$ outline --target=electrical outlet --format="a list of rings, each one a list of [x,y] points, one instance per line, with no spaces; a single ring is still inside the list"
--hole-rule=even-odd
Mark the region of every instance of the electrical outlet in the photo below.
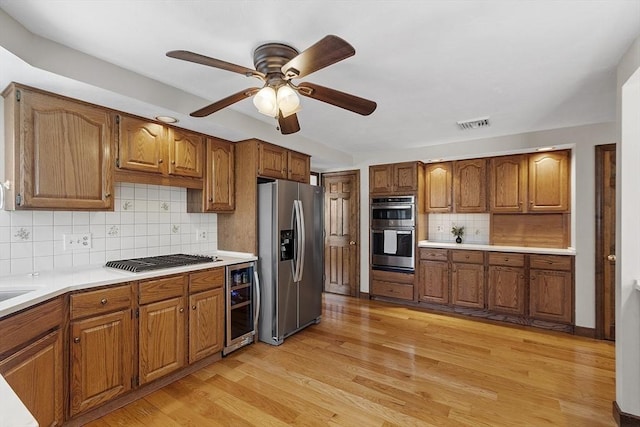
[[[208,237],[208,234],[206,230],[197,230],[196,233],[196,240],[199,241],[206,241]]]
[[[436,231],[439,232],[443,232],[443,227],[442,225],[438,225]]]
[[[91,233],[80,233],[76,234],[67,234],[63,235],[64,243],[64,251],[83,250],[87,250],[91,248]]]

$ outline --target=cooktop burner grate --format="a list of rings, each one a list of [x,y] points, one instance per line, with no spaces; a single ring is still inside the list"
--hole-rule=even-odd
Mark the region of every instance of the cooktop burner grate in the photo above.
[[[217,261],[217,257],[193,255],[181,254],[167,255],[110,261],[105,264],[106,267],[115,268],[132,272],[138,272],[196,264]]]

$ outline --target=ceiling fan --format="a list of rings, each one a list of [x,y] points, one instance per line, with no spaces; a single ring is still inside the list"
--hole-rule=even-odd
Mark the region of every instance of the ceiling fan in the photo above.
[[[221,60],[184,50],[167,51],[167,56],[229,71],[260,79],[264,83],[262,87],[251,87],[224,98],[191,113],[192,117],[204,117],[249,97],[254,96],[254,103],[261,113],[277,118],[281,134],[291,134],[300,130],[297,113],[300,109],[298,94],[311,98],[363,115],[370,115],[378,107],[375,102],[333,89],[311,83],[303,82],[296,85],[292,82],[293,79],[302,78],[314,72],[354,55],[356,51],[348,42],[334,35],[328,35],[302,52],[288,45],[280,43],[267,43],[256,48],[253,57],[255,70]]]

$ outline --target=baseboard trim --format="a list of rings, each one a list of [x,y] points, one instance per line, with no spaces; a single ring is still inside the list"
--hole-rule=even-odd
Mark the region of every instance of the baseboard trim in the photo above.
[[[596,332],[595,328],[591,328],[578,326],[574,326],[574,334],[578,336],[595,339],[596,337]]]
[[[359,298],[362,299],[370,299],[370,294],[366,292],[360,292],[359,294]]]
[[[612,414],[616,422],[619,427],[631,427],[640,426],[640,417],[632,414],[628,414],[621,411],[616,401],[613,401],[613,405]]]

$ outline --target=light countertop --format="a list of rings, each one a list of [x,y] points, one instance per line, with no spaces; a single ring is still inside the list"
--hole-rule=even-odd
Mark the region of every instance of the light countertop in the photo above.
[[[44,272],[33,274],[9,276],[0,278],[0,293],[10,291],[31,290],[26,293],[16,297],[0,301],[0,318],[16,312],[70,291],[77,290],[150,278],[242,263],[249,261],[257,260],[256,256],[250,254],[222,251],[218,251],[216,255],[221,259],[214,262],[135,273],[101,266],[90,266],[65,270]],[[0,374],[0,413],[2,417],[0,421],[0,427],[5,426],[17,427],[38,426],[36,421]]]
[[[520,247],[518,246],[503,246],[483,244],[478,244],[446,242],[438,242],[423,240],[418,243],[419,248],[434,248],[451,249],[474,250],[504,252],[527,253],[553,255],[576,255],[576,249],[571,247],[565,249],[559,248]]]

